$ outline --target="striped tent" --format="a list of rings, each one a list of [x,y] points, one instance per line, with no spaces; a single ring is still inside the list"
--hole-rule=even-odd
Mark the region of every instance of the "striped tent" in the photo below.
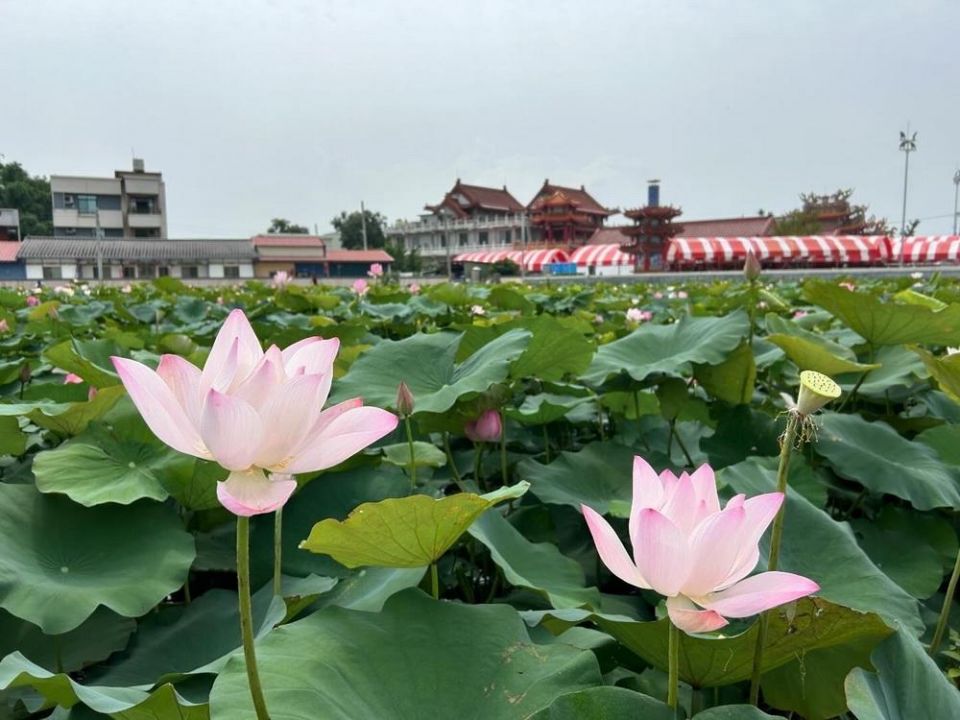
[[[633,267],[633,261],[631,256],[623,252],[618,244],[599,244],[595,245],[585,245],[574,250],[570,257],[570,262],[576,263],[579,267],[614,266],[620,266]]]
[[[681,237],[670,240],[667,251],[667,264],[673,266],[738,266],[744,262],[747,252],[751,250],[765,265],[863,265],[887,262],[891,257],[890,239],[885,236],[771,236],[765,237]]]
[[[911,236],[894,239],[892,243],[891,260],[898,263],[902,257],[905,263],[915,264],[922,263],[960,263],[960,236],[954,235],[945,235],[943,236]]]
[[[569,262],[569,255],[563,249],[539,249],[530,251],[508,250],[473,252],[464,253],[453,257],[454,262],[486,264],[492,264],[504,261],[511,261],[518,265],[522,264],[527,272],[541,272],[547,264]]]

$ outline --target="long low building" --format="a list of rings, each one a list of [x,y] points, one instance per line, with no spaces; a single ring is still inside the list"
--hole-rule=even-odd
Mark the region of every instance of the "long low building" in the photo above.
[[[65,238],[61,237],[29,237],[20,244],[17,259],[24,264],[26,279],[68,280],[77,279],[99,279],[99,267],[103,267],[103,279],[148,279],[167,276],[186,279],[214,278],[235,279],[253,278],[257,253],[249,239],[232,240],[110,239]]]

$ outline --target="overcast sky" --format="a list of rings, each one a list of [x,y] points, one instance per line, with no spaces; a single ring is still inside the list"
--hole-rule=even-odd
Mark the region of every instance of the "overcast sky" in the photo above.
[[[629,208],[643,203],[647,178],[661,177],[663,200],[681,205],[686,219],[751,215],[760,208],[780,212],[796,207],[799,192],[854,187],[856,200],[899,225],[904,157],[898,150],[898,132],[909,124],[918,132],[918,151],[911,156],[908,216],[923,218],[918,233],[949,233],[954,196],[953,176],[960,158],[960,4],[957,0],[676,2],[527,0],[476,2],[249,0],[108,1],[0,0],[2,109],[0,113],[0,152],[35,173],[111,175],[114,169],[129,167],[132,152],[165,176],[171,237],[250,236],[278,215],[327,232],[331,217],[364,201],[390,218],[415,218],[425,203],[438,201],[458,177],[473,184],[505,185],[525,204],[547,176],[555,184],[584,185],[606,206]]]

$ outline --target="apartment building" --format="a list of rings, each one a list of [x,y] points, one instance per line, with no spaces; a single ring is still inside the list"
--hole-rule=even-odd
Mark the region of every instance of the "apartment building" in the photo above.
[[[135,158],[131,170],[116,170],[112,178],[102,177],[51,175],[50,180],[52,199],[54,235],[58,237],[96,237],[98,226],[104,238],[167,238],[167,226],[164,183],[161,172],[145,172],[143,159]]]

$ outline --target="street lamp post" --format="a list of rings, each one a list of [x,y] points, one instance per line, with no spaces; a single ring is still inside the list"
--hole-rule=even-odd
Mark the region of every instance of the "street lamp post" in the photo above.
[[[906,232],[906,215],[909,163],[909,157],[910,153],[916,151],[916,132],[909,136],[901,130],[900,134],[899,149],[905,153],[905,168],[904,173],[903,196],[901,228],[901,251],[900,264],[903,264],[904,237]],[[909,126],[907,131],[909,133]]]
[[[958,234],[958,196],[960,196],[960,169],[958,169],[953,176],[953,180],[955,187],[955,192],[953,232],[954,236]]]

